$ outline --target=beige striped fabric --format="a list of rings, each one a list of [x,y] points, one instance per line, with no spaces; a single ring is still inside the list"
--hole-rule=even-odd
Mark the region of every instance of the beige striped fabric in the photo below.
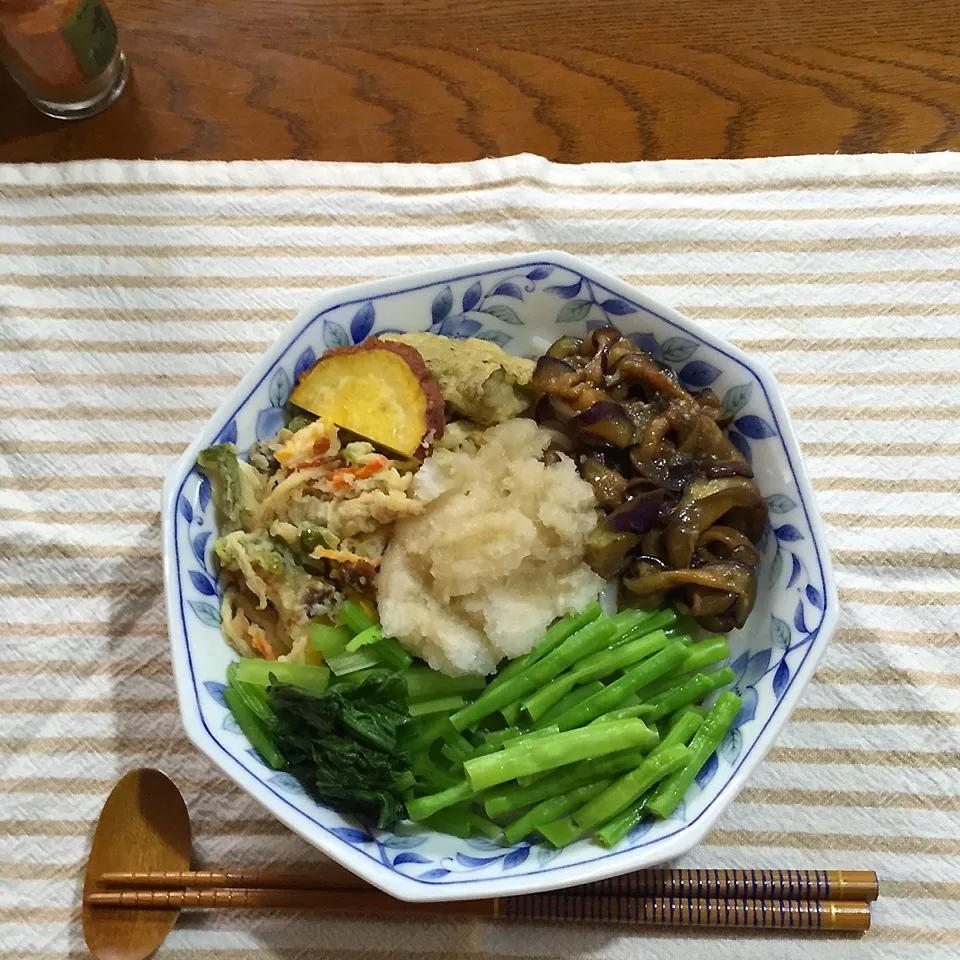
[[[838,634],[781,738],[726,817],[681,866],[877,869],[883,881],[873,929],[860,940],[772,938],[465,922],[410,923],[256,913],[186,915],[159,955],[162,960],[553,958],[576,956],[741,959],[951,958],[960,954],[960,401],[960,155],[843,157],[562,167],[528,156],[444,167],[253,163],[228,164],[112,163],[0,168],[0,822],[0,960],[56,960],[84,956],[77,901],[92,824],[115,778],[134,765],[159,766],[181,785],[193,814],[197,860],[207,865],[292,866],[319,856],[228,783],[184,740],[176,710],[161,598],[158,503],[164,473],[224,394],[311,295],[346,283],[503,254],[560,247],[608,268],[757,355],[775,370],[784,389],[827,524],[843,604]]]

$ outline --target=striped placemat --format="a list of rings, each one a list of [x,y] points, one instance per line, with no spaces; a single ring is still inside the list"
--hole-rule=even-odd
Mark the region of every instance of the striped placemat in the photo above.
[[[159,955],[164,960],[361,957],[365,960],[528,957],[685,958],[692,949],[722,960],[765,951],[780,958],[950,958],[960,953],[960,591],[958,587],[960,494],[960,155],[841,157],[563,167],[529,156],[451,166],[365,166],[291,163],[193,164],[110,162],[0,168],[0,804],[0,960],[83,957],[78,915],[80,879],[93,821],[114,779],[134,765],[159,766],[182,786],[194,817],[197,855],[209,864],[290,866],[318,856],[227,782],[186,742],[177,719],[161,599],[158,505],[162,477],[211,410],[309,296],[324,288],[492,255],[558,247],[588,257],[760,356],[777,372],[799,432],[833,547],[842,604],[840,630],[790,723],[731,811],[681,866],[875,868],[884,881],[873,930],[859,942],[823,938],[747,944],[733,936],[467,923],[414,923],[228,913],[186,917]]]

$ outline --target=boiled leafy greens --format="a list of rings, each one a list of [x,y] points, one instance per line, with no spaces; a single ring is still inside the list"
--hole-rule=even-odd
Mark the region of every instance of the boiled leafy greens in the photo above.
[[[266,692],[275,718],[271,735],[277,749],[284,758],[289,772],[297,778],[317,801],[339,810],[372,818],[381,829],[390,826],[405,815],[401,793],[410,783],[408,759],[398,747],[398,730],[408,719],[405,682],[401,674],[377,670],[359,682],[341,681],[322,692],[273,681]]]

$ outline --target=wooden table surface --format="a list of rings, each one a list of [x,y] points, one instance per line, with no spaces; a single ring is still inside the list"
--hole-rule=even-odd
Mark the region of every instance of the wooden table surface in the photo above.
[[[0,161],[54,161],[94,157],[210,159],[275,158],[374,161],[452,161],[529,151],[563,162],[960,149],[960,2],[956,0],[405,0],[109,0],[134,72],[122,100],[96,119],[61,123],[35,113],[9,79],[0,80]]]

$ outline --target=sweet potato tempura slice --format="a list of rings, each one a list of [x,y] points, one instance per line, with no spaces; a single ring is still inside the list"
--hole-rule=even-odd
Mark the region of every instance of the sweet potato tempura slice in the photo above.
[[[444,405],[438,386],[416,350],[404,344],[385,342],[371,336],[358,346],[337,348],[324,353],[312,368],[302,375],[290,398],[292,403],[377,445],[407,457],[423,458],[434,441],[442,436],[444,427]]]

